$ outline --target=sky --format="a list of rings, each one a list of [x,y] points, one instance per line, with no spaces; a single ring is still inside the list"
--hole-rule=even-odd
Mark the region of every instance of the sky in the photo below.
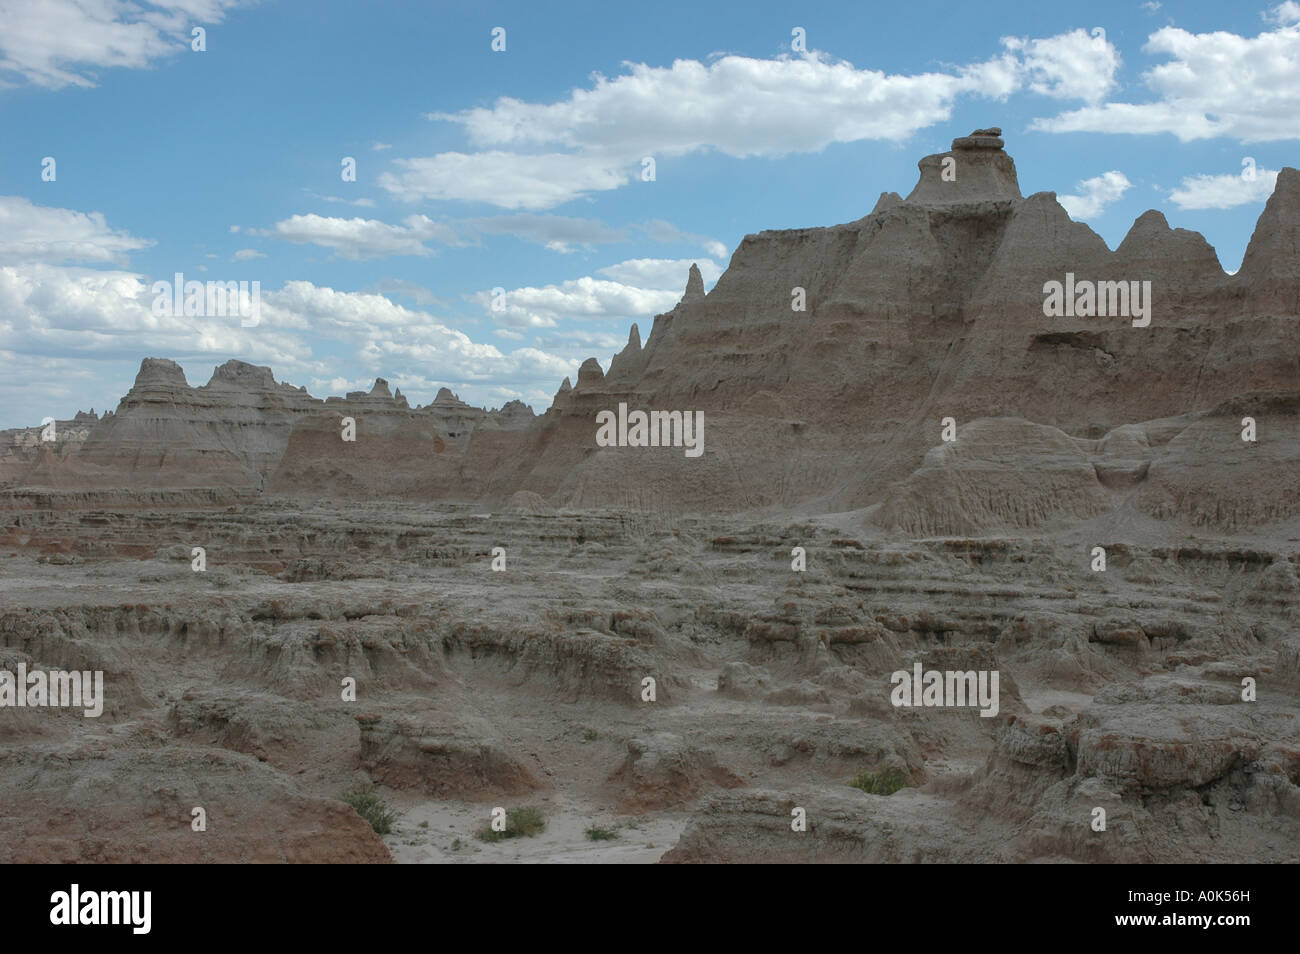
[[[867,215],[882,191],[910,192],[920,159],[979,127],[1001,126],[1025,195],[1048,190],[1114,248],[1146,209],[1206,236],[1226,270],[1236,271],[1279,168],[1300,165],[1300,3],[1147,2],[815,3],[547,3],[245,0],[0,0],[0,429],[117,407],[145,356],[175,359],[196,387],[230,357],[273,368],[276,377],[321,397],[369,388],[380,375],[420,405],[445,385],[469,403],[493,408],[518,398],[540,412],[585,358],[608,359],[680,299],[692,261],[711,288],[745,235],[767,229],[835,225]],[[184,314],[154,282],[259,282],[258,314]]]

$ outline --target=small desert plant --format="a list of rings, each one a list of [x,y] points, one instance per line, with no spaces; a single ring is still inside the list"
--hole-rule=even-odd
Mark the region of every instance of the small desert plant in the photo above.
[[[595,841],[612,840],[619,837],[618,832],[612,829],[597,827],[594,826],[586,829],[586,837],[590,840]]]
[[[342,796],[342,800],[353,807],[361,817],[371,825],[375,832],[382,835],[389,834],[392,830],[392,825],[399,815],[380,796],[374,789],[373,785],[364,785],[353,789]]]
[[[877,772],[861,772],[848,783],[852,786],[856,787],[869,794],[885,796],[890,795],[909,785],[909,778],[908,773],[900,769],[890,767]]]
[[[591,729],[586,729],[583,734],[583,739],[588,742],[597,740],[599,737],[598,731]]]
[[[507,810],[506,827],[503,831],[495,831],[489,826],[478,830],[475,834],[480,840],[494,842],[509,838],[535,836],[545,829],[546,823],[542,810],[534,806],[527,806],[516,809]]]

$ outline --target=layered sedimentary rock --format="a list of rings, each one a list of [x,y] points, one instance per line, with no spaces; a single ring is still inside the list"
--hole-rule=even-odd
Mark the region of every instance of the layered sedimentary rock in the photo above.
[[[216,368],[206,386],[190,387],[181,368],[171,360],[145,359],[134,384],[113,415],[93,429],[73,464],[86,469],[86,480],[137,487],[260,486],[260,475],[282,456],[296,420],[322,404],[302,389],[276,382],[270,369],[232,360]]]
[[[228,361],[204,387],[190,388],[174,363],[149,358],[117,412],[90,428],[84,444],[37,466],[14,460],[4,473],[9,487],[65,488],[121,482],[154,487],[228,487],[346,497],[374,495],[504,503],[520,491],[539,495],[548,505],[698,511],[793,507],[812,512],[881,504],[906,527],[980,526],[956,515],[923,517],[902,499],[970,476],[968,450],[935,455],[945,417],[968,429],[974,422],[1019,418],[1031,425],[1013,434],[979,425],[1008,454],[1039,455],[1038,427],[1054,429],[1060,441],[1139,441],[1129,432],[1250,398],[1271,409],[1259,423],[1279,468],[1297,459],[1287,398],[1300,380],[1300,171],[1283,169],[1237,274],[1228,277],[1205,239],[1147,211],[1114,252],[1085,224],[1072,221],[1051,192],[1022,197],[1013,162],[996,127],[954,140],[952,151],[921,159],[919,181],[906,199],[886,192],[869,215],[843,225],[746,235],[714,288],[706,294],[698,268],[691,268],[680,304],[657,317],[644,343],[636,324],[606,373],[590,358],[539,418],[519,403],[491,413],[462,403],[445,388],[428,407],[413,409],[381,379],[373,390],[321,401],[274,379],[268,369]],[[1115,480],[1137,489],[1144,512],[1167,518],[1179,458],[1133,467],[1101,459],[1110,453],[1080,445],[1079,479],[1092,467],[1099,487],[1059,474],[1030,495],[1077,489],[1072,518],[1087,518],[1116,505]],[[596,416],[622,403],[632,409],[704,412],[704,453],[689,458],[676,447],[598,447]],[[1096,302],[1145,310],[1145,315],[1045,315],[1045,285],[1096,283]],[[342,440],[345,417],[355,420],[356,441]],[[1232,423],[1220,414],[1197,426],[1225,428]],[[1149,474],[1164,490],[1144,487]]]
[[[53,447],[33,428],[11,435],[0,495],[0,669],[102,671],[105,690],[99,717],[59,707],[0,707],[0,859],[28,861],[413,861],[518,860],[1107,862],[1300,861],[1300,534],[1297,256],[1300,174],[1284,169],[1237,276],[1225,276],[1206,241],[1146,212],[1114,252],[1045,192],[1023,198],[998,130],[984,129],[921,161],[921,181],[907,198],[885,192],[867,217],[839,226],[749,235],[711,292],[693,267],[679,305],[632,330],[607,372],[590,358],[539,416],[517,401],[488,412],[446,390],[417,408],[386,382],[321,401],[251,365],[230,361],[196,389],[173,362],[149,358],[116,413],[57,423]],[[703,414],[702,454],[597,440],[597,416],[621,406]],[[1147,315],[1045,315],[1046,285],[1138,281]],[[494,807],[540,806],[545,834],[498,841],[481,835]],[[373,785],[399,815],[383,837],[342,799],[358,785]],[[997,690],[983,701],[897,691],[929,672]],[[197,806],[207,810],[207,832],[190,827]]]

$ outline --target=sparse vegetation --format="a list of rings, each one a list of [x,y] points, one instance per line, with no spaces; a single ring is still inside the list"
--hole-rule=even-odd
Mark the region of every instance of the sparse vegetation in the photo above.
[[[342,796],[342,800],[353,807],[361,817],[368,822],[376,833],[383,835],[391,833],[393,825],[399,814],[389,806],[375,790],[373,785],[368,784],[353,789]]]
[[[599,733],[593,729],[586,729],[583,734],[583,740],[589,742],[599,739]]]
[[[900,769],[891,767],[877,772],[861,772],[848,783],[852,786],[856,787],[869,794],[888,796],[909,785],[910,781],[908,773]]]
[[[495,842],[514,837],[533,837],[545,830],[546,822],[542,811],[533,805],[507,810],[506,825],[504,831],[494,831],[490,825],[478,830],[475,834],[482,841]]]
[[[595,841],[612,840],[619,837],[618,832],[612,829],[594,826],[586,829],[586,837],[590,840]]]

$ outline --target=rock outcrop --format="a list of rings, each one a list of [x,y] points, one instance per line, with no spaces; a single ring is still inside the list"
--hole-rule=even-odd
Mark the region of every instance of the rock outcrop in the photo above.
[[[519,490],[537,494],[551,506],[614,506],[666,511],[727,511],[792,506],[809,512],[883,506],[877,520],[916,532],[1040,525],[1047,519],[1088,520],[1121,506],[1119,490],[1136,492],[1138,509],[1158,520],[1182,519],[1179,467],[1197,467],[1176,434],[1163,424],[1251,398],[1264,408],[1270,467],[1294,466],[1297,458],[1288,399],[1300,377],[1300,172],[1282,170],[1237,275],[1227,276],[1205,239],[1147,211],[1113,252],[1087,225],[1072,220],[1050,191],[1023,197],[999,128],[954,139],[951,151],[922,158],[918,182],[906,199],[884,192],[870,215],[842,225],[746,235],[714,288],[706,294],[699,268],[691,266],[682,300],[642,337],[636,324],[606,373],[595,358],[587,359],[540,416],[516,402],[494,412],[468,406],[444,387],[430,405],[415,409],[381,377],[371,390],[321,401],[274,379],[269,369],[228,361],[204,387],[191,388],[174,362],[149,358],[117,411],[89,427],[84,442],[47,455],[11,452],[0,475],[10,487],[31,489],[93,486],[218,487],[340,496],[385,496],[506,503]],[[703,412],[704,453],[687,458],[678,448],[597,447],[597,415],[624,403],[631,409]],[[1093,300],[1146,315],[1045,314],[1046,283],[1106,283]],[[1291,512],[1256,501],[1233,515],[1190,517],[1227,529]],[[1207,437],[1227,442],[1230,421],[1220,413],[1193,425]],[[940,424],[949,417],[969,436],[965,447],[941,448]],[[1021,454],[1049,469],[1048,483],[1004,465]],[[340,438],[347,417],[356,423],[355,443]],[[1162,431],[1159,449],[1141,435]]]

